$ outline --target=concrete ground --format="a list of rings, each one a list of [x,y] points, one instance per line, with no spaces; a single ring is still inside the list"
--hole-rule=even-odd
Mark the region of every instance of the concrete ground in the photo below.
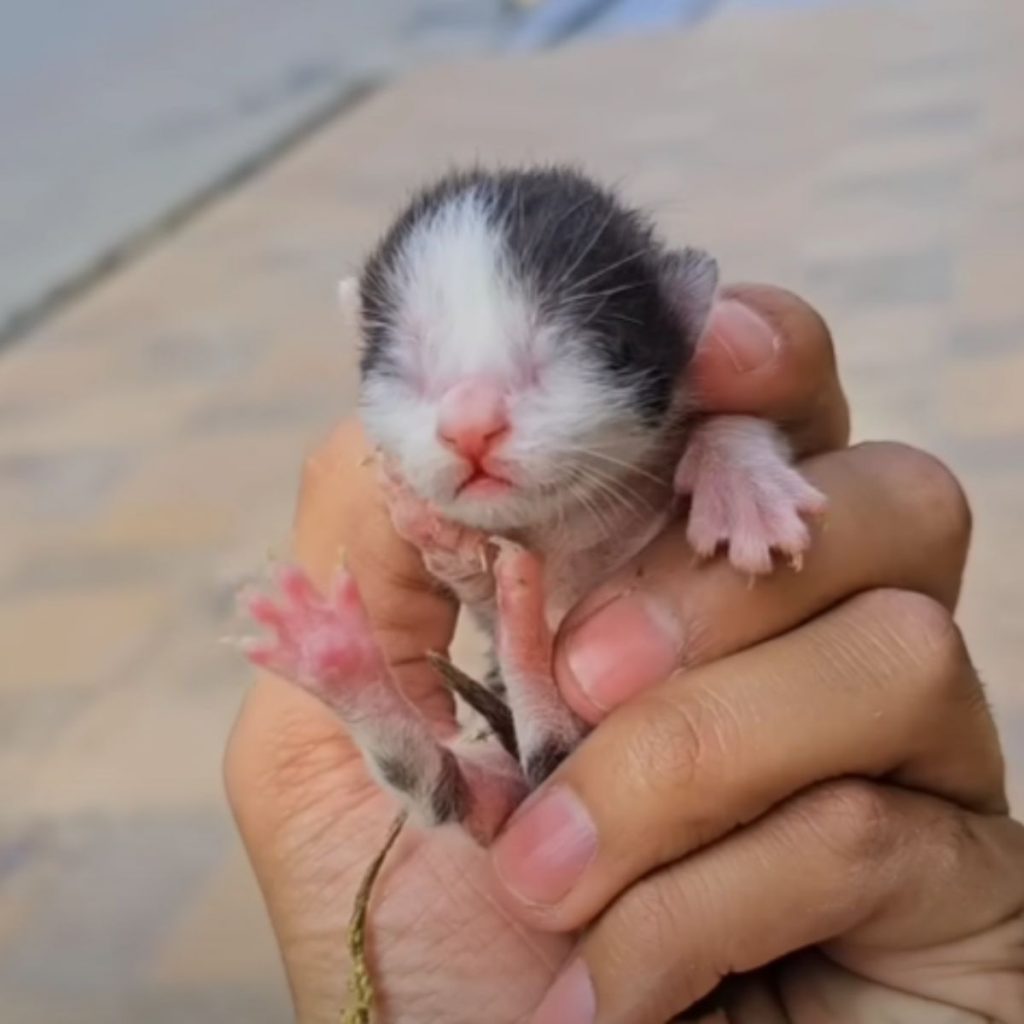
[[[0,216],[0,326],[161,218],[275,146],[280,141],[369,84],[431,58],[496,48],[518,18],[507,0],[374,0],[370,3],[323,0],[104,0],[69,4],[61,0],[0,0]]]
[[[0,358],[0,1015],[6,1024],[268,1023],[287,1019],[287,998],[260,902],[225,808],[219,770],[223,741],[246,684],[246,672],[215,641],[227,626],[234,590],[285,537],[303,447],[353,406],[352,350],[334,309],[334,281],[355,266],[408,188],[455,159],[577,158],[655,209],[669,234],[713,248],[730,278],[768,279],[801,291],[821,308],[833,326],[861,437],[893,437],[926,446],[952,463],[974,499],[976,538],[961,617],[1005,736],[1015,805],[1024,811],[1024,701],[1017,683],[1023,656],[1024,583],[1019,540],[1024,504],[1024,126],[1018,98],[1024,94],[1024,13],[1017,4],[909,0],[780,13],[738,12],[685,35],[611,42],[503,61],[475,61],[422,72],[372,97],[33,332]]]
[[[511,48],[531,51],[574,36],[684,24],[713,10],[718,0],[374,0],[370,3],[323,0],[131,0],[96,0],[84,5],[57,0],[0,0],[0,300],[0,339],[19,330],[71,284],[78,284],[164,222],[263,162],[283,144],[334,115],[359,92],[409,69],[440,58]]]

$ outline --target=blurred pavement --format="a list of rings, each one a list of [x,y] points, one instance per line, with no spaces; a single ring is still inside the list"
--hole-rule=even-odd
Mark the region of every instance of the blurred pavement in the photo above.
[[[153,224],[274,149],[283,140],[333,110],[371,83],[428,58],[496,47],[515,16],[506,0],[93,0],[85,4],[63,0],[0,0],[0,325]]]
[[[307,444],[353,406],[352,345],[335,310],[334,281],[353,269],[410,187],[456,159],[575,158],[654,209],[668,234],[712,248],[730,278],[771,280],[807,294],[832,324],[861,437],[893,437],[926,446],[949,461],[966,482],[976,513],[976,539],[961,617],[1006,739],[1016,807],[1024,811],[1024,699],[1018,682],[1024,655],[1020,530],[1024,517],[1024,81],[1024,10],[1018,4],[946,0],[780,11],[735,11],[684,35],[605,42],[503,61],[475,60],[425,71],[371,97],[22,339],[0,357],[0,1012],[4,1024],[269,1024],[287,1019],[287,999],[262,909],[225,808],[219,775],[224,738],[246,685],[246,672],[215,640],[227,628],[235,589],[285,543],[301,455]]]
[[[0,0],[0,338],[21,328],[71,288],[89,283],[95,272],[134,253],[135,245],[247,174],[377,84],[402,71],[435,59],[503,49],[535,49],[575,36],[683,25],[715,8],[717,0],[463,0],[101,0],[70,4],[63,0]]]

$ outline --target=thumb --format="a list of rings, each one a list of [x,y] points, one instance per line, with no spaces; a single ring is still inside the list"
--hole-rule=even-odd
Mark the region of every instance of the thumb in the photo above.
[[[709,317],[708,326],[694,356],[693,368],[699,408],[707,412],[755,415],[773,421],[788,435],[797,455],[803,456],[842,447],[849,441],[849,411],[839,380],[830,331],[820,315],[806,302],[786,290],[764,285],[736,285],[725,288]]]
[[[419,553],[396,533],[368,457],[372,451],[357,419],[347,420],[311,453],[304,466],[294,529],[294,547],[297,560],[321,587],[326,587],[334,573],[344,565],[355,579],[381,651],[402,691],[429,719],[445,729],[452,722],[453,702],[426,657],[429,651],[445,652],[453,638],[457,614],[457,604],[428,577]]]

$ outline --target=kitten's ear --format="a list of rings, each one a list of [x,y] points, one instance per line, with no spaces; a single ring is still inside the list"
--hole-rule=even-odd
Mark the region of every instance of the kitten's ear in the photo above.
[[[340,280],[337,286],[336,294],[346,331],[352,331],[358,338],[360,325],[361,305],[359,283],[356,277],[350,276]]]
[[[352,275],[340,280],[337,286],[337,297],[341,310],[346,317],[358,318],[360,311],[360,299],[358,279]]]
[[[705,330],[711,309],[716,297],[719,280],[719,271],[717,261],[704,251],[692,248],[669,251],[663,258],[661,273],[662,287],[666,298],[681,321],[687,344],[694,348]]]

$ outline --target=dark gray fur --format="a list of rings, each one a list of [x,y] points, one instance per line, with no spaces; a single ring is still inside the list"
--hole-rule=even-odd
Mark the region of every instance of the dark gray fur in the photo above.
[[[379,773],[383,780],[396,790],[405,794],[413,794],[419,783],[419,777],[414,766],[408,760],[397,757],[376,756],[375,761]]]
[[[429,799],[429,803],[434,825],[459,822],[463,820],[468,810],[469,796],[464,778],[459,767],[457,757],[449,750],[443,750],[442,765]]]
[[[527,753],[524,758],[523,770],[528,784],[531,790],[536,788],[542,784],[572,751],[572,746],[552,738],[536,749]]]
[[[405,241],[416,226],[449,202],[472,190],[484,198],[511,265],[536,296],[541,314],[577,323],[619,385],[627,385],[635,398],[637,408],[652,425],[660,423],[669,411],[678,380],[689,361],[704,323],[718,276],[715,262],[699,250],[671,250],[658,238],[649,217],[622,204],[615,194],[569,167],[556,166],[522,170],[474,170],[452,173],[415,195],[365,264],[360,283],[364,346],[361,363],[362,374],[388,373],[388,325],[399,298],[394,270]]]

